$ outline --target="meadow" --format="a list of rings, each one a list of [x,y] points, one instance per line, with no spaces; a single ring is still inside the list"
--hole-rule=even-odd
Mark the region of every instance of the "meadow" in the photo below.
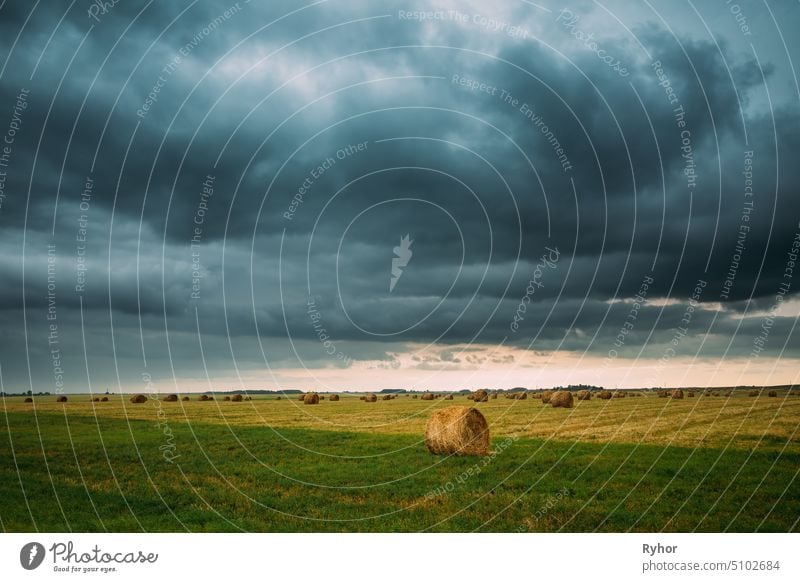
[[[536,400],[497,399],[475,404],[458,394],[453,401],[425,401],[399,395],[396,399],[371,403],[346,394],[336,403],[326,398],[317,405],[305,405],[294,397],[254,396],[252,401],[230,402],[221,400],[164,402],[157,398],[133,405],[129,395],[111,395],[108,402],[92,402],[89,395],[70,395],[67,403],[57,403],[54,396],[35,397],[31,404],[18,397],[4,397],[0,426],[0,527],[4,531],[226,531],[441,532],[673,531],[800,532],[800,397],[781,390],[775,398],[735,390],[732,396],[699,396],[676,401],[649,392],[638,398],[578,401],[572,409],[551,408]],[[427,451],[422,434],[433,409],[456,404],[476,406],[490,423],[492,454],[484,457],[434,456]]]

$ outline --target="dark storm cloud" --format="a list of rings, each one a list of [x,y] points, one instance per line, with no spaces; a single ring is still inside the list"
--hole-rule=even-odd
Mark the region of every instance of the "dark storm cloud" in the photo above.
[[[0,308],[7,323],[2,348],[18,354],[22,299],[39,325],[47,308],[47,243],[58,248],[58,314],[64,331],[73,335],[81,302],[95,336],[109,338],[110,312],[127,323],[116,331],[122,343],[157,346],[153,359],[164,358],[164,332],[173,331],[181,346],[171,356],[185,372],[198,357],[196,307],[202,321],[201,332],[217,354],[231,351],[226,338],[236,338],[243,361],[257,368],[264,360],[255,338],[266,337],[281,362],[293,361],[286,337],[305,342],[304,357],[314,360],[320,344],[307,299],[311,295],[330,336],[353,345],[353,358],[388,361],[389,344],[432,341],[528,344],[536,337],[537,348],[604,352],[618,332],[631,299],[650,276],[648,299],[671,297],[675,302],[644,307],[633,337],[660,347],[680,320],[699,278],[707,282],[687,346],[710,331],[702,352],[712,357],[727,348],[726,333],[752,337],[761,318],[735,318],[772,306],[798,225],[798,172],[791,162],[800,150],[797,103],[782,81],[788,74],[787,57],[772,50],[756,55],[732,36],[719,42],[666,28],[650,14],[633,20],[630,35],[598,28],[599,16],[588,3],[570,8],[630,73],[621,77],[575,37],[557,16],[525,5],[439,7],[493,17],[526,32],[522,36],[488,28],[477,21],[399,19],[399,11],[421,9],[401,2],[329,2],[307,7],[293,3],[222,2],[120,3],[94,20],[80,2],[62,19],[57,10],[35,10],[20,34],[30,8],[18,2],[0,9],[6,64],[0,86],[0,121],[5,125],[21,87],[31,94],[14,147],[0,219],[4,248]],[[545,247],[558,247],[560,259],[531,303],[520,334],[508,328]],[[390,293],[391,250],[406,233],[412,236],[414,257]],[[87,214],[88,282],[84,293],[75,293],[80,214]],[[746,152],[752,150],[753,208],[746,211],[743,172]],[[682,129],[689,131],[695,184],[689,187]],[[213,358],[212,369],[231,370],[237,352]],[[651,62],[659,61],[677,101],[671,102]],[[87,175],[95,185],[88,211],[79,206]],[[788,337],[790,317],[776,324],[774,337]],[[734,264],[734,280],[726,297],[720,294]],[[685,110],[685,128],[678,127],[674,107]],[[736,354],[746,354],[748,340],[735,340]],[[210,176],[214,194],[203,195]]]

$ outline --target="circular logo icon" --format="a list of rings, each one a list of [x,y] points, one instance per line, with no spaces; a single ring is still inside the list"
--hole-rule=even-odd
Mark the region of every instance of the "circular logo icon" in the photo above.
[[[45,557],[45,549],[43,545],[37,542],[30,542],[23,546],[20,552],[20,562],[23,568],[27,570],[33,570],[40,566]]]

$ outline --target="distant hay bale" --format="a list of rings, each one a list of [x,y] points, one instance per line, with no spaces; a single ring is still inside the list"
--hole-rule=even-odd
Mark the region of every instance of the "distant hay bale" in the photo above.
[[[772,390],[768,392],[768,397],[777,397],[777,392],[774,390]]]
[[[717,397],[721,394],[718,392],[713,392],[712,395],[716,397]]]
[[[444,397],[445,400],[453,400],[453,395],[451,394],[449,394]]]
[[[229,396],[225,396],[223,400],[226,401],[231,401],[231,397]]]
[[[421,398],[423,400],[434,400],[434,397],[432,393],[424,393]]]
[[[418,395],[414,394],[412,398],[415,399],[419,398],[418,397]]]
[[[251,396],[247,396],[243,399],[246,401],[252,401],[252,397]]]
[[[214,396],[208,396],[207,400],[212,401],[214,401],[215,400]]]
[[[282,400],[282,397],[281,396],[277,396],[276,399],[277,400]]]
[[[68,401],[67,397],[62,395],[63,396],[58,396],[56,402],[60,402],[61,403],[66,402]]]
[[[665,398],[669,396],[669,394],[667,391],[663,390],[658,392],[658,397],[661,398]]]
[[[94,397],[93,399],[92,397],[92,402],[98,402],[100,401],[99,397]]]
[[[305,397],[305,394],[300,394],[298,400],[300,401],[304,401]]]
[[[136,394],[130,398],[130,402],[135,404],[139,404],[143,403],[147,401],[147,397],[142,394]]]
[[[177,402],[178,400],[178,396],[174,394],[172,394],[165,396],[162,401],[169,402]]]
[[[479,389],[473,393],[473,400],[476,402],[488,402],[488,392],[483,389]]]
[[[386,394],[388,395],[382,395],[382,400],[387,401],[392,399],[391,395]]]
[[[366,396],[363,395],[358,398],[362,401],[366,400]]]
[[[600,399],[607,400],[612,398],[612,393],[607,391],[602,391],[598,393],[597,397]]]
[[[188,401],[191,399],[187,396],[185,396],[180,400],[184,401]]]
[[[726,397],[731,397],[732,395],[732,393],[730,392],[728,392],[723,395]]]
[[[241,394],[236,394],[231,397],[231,401],[236,402],[241,402],[244,400],[244,396]]]
[[[541,398],[542,404],[549,404],[551,397],[552,399],[553,392],[551,391],[547,391],[542,393]]]
[[[516,399],[519,400],[527,400],[528,396],[527,392],[521,392],[516,395]]]
[[[329,396],[329,400],[332,401],[339,401],[340,399],[339,395],[337,394],[332,394]]]
[[[684,398],[684,394],[683,390],[679,389],[674,389],[671,394],[671,398],[676,399],[682,399]]]
[[[573,408],[573,394],[569,391],[565,390],[555,392],[551,397],[549,401],[552,407],[557,408],[559,407],[564,408]]]
[[[304,404],[311,405],[318,404],[319,402],[319,395],[315,393],[308,393],[304,395],[304,399],[303,400]]]
[[[325,399],[325,396],[324,395],[320,395],[320,399],[321,401]]]
[[[453,406],[434,411],[431,415],[426,426],[425,439],[426,446],[432,454],[441,455],[485,455],[489,454],[490,437],[488,423],[482,414],[475,408],[463,406]]]
[[[105,402],[109,401],[108,397],[106,396],[105,396],[101,398],[101,402]]]
[[[208,395],[204,394],[201,394],[198,398],[199,401],[207,401],[211,399]]]
[[[377,396],[374,394],[368,394],[364,396],[364,401],[367,402],[376,402],[377,400]]]
[[[591,398],[591,392],[588,390],[581,390],[577,392],[577,400],[581,401],[586,400],[590,400]]]
[[[495,392],[491,394],[490,398],[492,399],[496,399],[498,398],[498,394]]]
[[[695,393],[691,391],[688,391],[687,395],[690,399],[691,398],[695,397]]]
[[[613,398],[624,398],[626,397],[626,393],[622,391],[615,391],[613,394]]]
[[[24,400],[25,403],[31,403],[33,402],[33,398],[29,397],[26,397]]]
[[[751,390],[748,394],[749,397],[756,397],[759,395],[759,391],[755,390]]]

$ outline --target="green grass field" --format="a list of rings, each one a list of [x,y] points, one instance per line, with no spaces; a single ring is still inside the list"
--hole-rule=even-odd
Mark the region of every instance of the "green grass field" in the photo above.
[[[307,407],[295,400],[256,397],[252,402],[162,402],[153,400],[135,405],[119,395],[104,403],[92,403],[87,395],[70,395],[68,403],[57,404],[54,397],[38,397],[33,404],[5,397],[0,422],[0,526],[5,531],[447,531],[535,532],[542,531],[704,531],[779,532],[800,531],[800,397],[780,392],[777,398],[736,393],[731,398],[704,396],[677,401],[654,396],[577,402],[574,409],[553,409],[534,399],[519,401],[499,399],[477,405],[490,423],[494,454],[487,457],[439,457],[429,454],[423,442],[424,425],[432,408],[471,402],[462,397],[431,402],[399,396],[396,400],[365,403],[352,396]]]

